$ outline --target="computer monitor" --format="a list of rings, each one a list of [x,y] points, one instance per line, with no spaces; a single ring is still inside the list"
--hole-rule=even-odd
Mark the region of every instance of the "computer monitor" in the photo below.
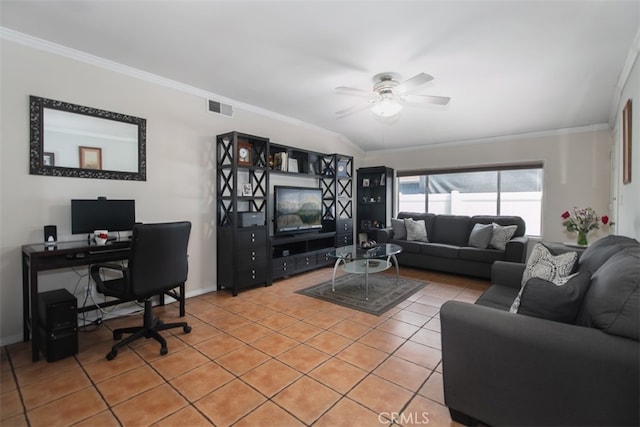
[[[119,200],[101,199],[71,199],[71,210],[72,234],[77,234],[92,233],[96,230],[121,231],[127,231],[132,230],[135,223],[135,200]]]

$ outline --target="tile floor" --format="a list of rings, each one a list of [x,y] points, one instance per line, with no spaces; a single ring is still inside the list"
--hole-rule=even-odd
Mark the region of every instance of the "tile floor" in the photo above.
[[[141,315],[135,315],[109,320],[92,332],[80,332],[80,350],[76,356],[51,363],[43,361],[31,363],[29,343],[17,343],[2,348],[0,360],[0,425],[5,426],[239,426],[436,426],[453,424],[443,401],[438,308],[449,299],[474,302],[488,285],[486,281],[403,268],[401,275],[431,282],[428,286],[379,317],[300,295],[293,291],[330,279],[331,269],[325,268],[276,282],[273,286],[242,291],[235,299],[227,292],[216,292],[188,299],[186,319],[194,328],[189,335],[179,329],[163,333],[168,339],[169,355],[159,356],[159,344],[152,340],[141,340],[122,350],[112,362],[104,359],[112,344],[111,329],[141,323]],[[167,322],[178,317],[177,305],[170,305],[153,311]]]

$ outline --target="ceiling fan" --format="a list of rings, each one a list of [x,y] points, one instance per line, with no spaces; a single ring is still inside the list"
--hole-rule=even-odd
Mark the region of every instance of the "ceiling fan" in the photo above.
[[[446,105],[450,101],[449,97],[415,94],[419,87],[434,79],[430,74],[420,73],[400,83],[400,76],[396,73],[387,72],[378,74],[373,77],[374,86],[372,91],[356,88],[340,86],[336,88],[337,93],[361,97],[368,99],[366,101],[336,112],[339,119],[354,113],[367,109],[382,117],[391,117],[399,114],[404,105],[418,106],[427,104]]]

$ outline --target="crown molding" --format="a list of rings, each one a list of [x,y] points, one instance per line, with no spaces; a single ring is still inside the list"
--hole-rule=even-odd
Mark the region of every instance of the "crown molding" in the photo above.
[[[612,130],[608,123],[602,123],[591,125],[578,127],[557,129],[533,132],[507,135],[467,140],[443,142],[424,145],[392,149],[385,149],[368,151],[367,154],[382,154],[403,151],[407,152],[419,150],[426,150],[435,148],[470,145],[492,143],[496,142],[538,138],[588,132],[592,132],[604,130]]]
[[[81,51],[26,34],[0,26],[0,38],[42,51],[71,59],[132,77],[164,87],[207,99],[214,99],[219,102],[231,105],[236,108],[297,126],[335,135],[342,135],[324,128],[281,114],[259,107],[239,101],[208,91],[131,67]]]

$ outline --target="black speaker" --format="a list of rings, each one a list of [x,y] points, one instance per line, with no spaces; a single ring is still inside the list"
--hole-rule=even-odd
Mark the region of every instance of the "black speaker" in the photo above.
[[[56,225],[45,225],[44,228],[44,242],[47,244],[55,244],[57,240],[57,229]]]
[[[38,326],[41,343],[41,349],[46,358],[50,362],[55,361],[78,353],[77,316],[77,300],[70,292],[65,289],[52,290],[54,291],[43,292],[38,294],[39,317],[40,321]]]

